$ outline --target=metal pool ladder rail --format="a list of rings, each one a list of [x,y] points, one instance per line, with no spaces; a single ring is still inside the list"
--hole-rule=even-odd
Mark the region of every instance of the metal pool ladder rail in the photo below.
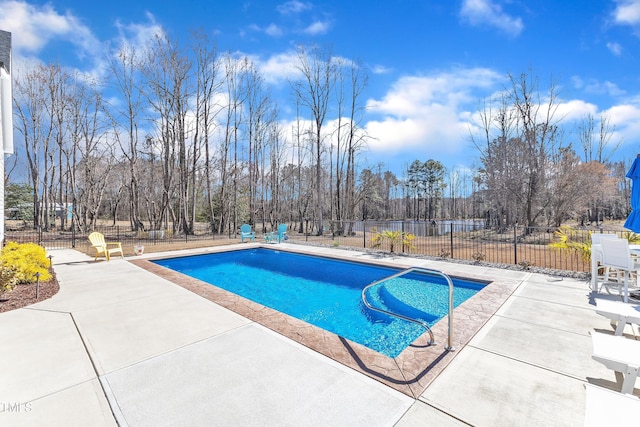
[[[448,340],[445,349],[448,351],[454,351],[455,349],[452,345],[453,311],[453,283],[450,277],[446,274],[440,271],[436,270],[418,267],[411,267],[397,273],[372,283],[363,288],[361,295],[363,302],[367,308],[379,312],[413,323],[423,326],[429,334],[430,338],[429,345],[436,344],[433,332],[426,322],[418,319],[414,319],[403,315],[372,306],[367,300],[366,293],[368,289],[381,283],[413,272],[418,272],[431,275],[441,276],[447,281],[449,288],[448,328]]]

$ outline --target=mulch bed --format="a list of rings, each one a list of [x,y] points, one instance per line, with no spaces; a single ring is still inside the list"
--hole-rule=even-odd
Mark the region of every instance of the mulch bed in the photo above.
[[[39,282],[38,297],[36,301],[36,283],[22,284],[17,285],[12,291],[0,295],[0,299],[8,298],[8,300],[0,303],[0,313],[9,311],[27,306],[50,298],[59,291],[59,285],[54,273],[53,278],[46,282]]]

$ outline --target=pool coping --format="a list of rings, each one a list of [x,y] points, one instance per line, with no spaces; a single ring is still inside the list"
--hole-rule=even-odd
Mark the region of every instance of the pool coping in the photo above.
[[[454,310],[453,345],[455,351],[448,351],[444,348],[447,342],[448,315],[436,323],[432,329],[437,345],[428,347],[428,333],[423,334],[394,359],[345,338],[212,285],[161,266],[152,261],[184,255],[165,254],[128,261],[135,265],[174,283],[210,301],[214,302],[359,372],[409,396],[417,399],[502,305],[516,289],[521,280],[496,279],[482,273],[472,273],[456,271],[452,263],[440,262],[440,271],[453,276],[491,282],[481,290]],[[362,252],[336,255],[311,246],[287,247],[279,244],[277,250],[396,268],[409,268],[390,257],[362,258]],[[191,252],[187,255],[194,255],[239,250],[236,246],[232,248],[217,247]],[[246,247],[274,249],[272,245],[256,243]],[[420,260],[416,258],[413,266],[422,266]]]

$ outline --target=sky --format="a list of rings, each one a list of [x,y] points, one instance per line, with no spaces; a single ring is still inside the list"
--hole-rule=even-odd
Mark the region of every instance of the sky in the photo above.
[[[192,30],[200,30],[214,39],[219,51],[249,56],[255,62],[275,94],[283,121],[293,120],[288,79],[293,73],[297,45],[316,45],[330,50],[334,55],[360,61],[369,76],[365,94],[367,110],[362,124],[371,138],[364,157],[369,166],[380,164],[397,174],[414,160],[436,159],[452,170],[477,167],[479,154],[470,137],[477,129],[477,115],[482,101],[508,87],[507,76],[527,73],[538,78],[541,93],[545,94],[552,83],[559,89],[559,109],[566,123],[579,122],[587,113],[597,118],[605,113],[614,129],[611,142],[620,144],[614,159],[630,162],[640,151],[640,0],[414,0],[363,1],[359,0],[274,1],[270,0],[92,1],[78,0],[30,1],[0,0],[0,30],[12,32],[14,63],[55,62],[63,66],[98,75],[106,72],[104,46],[122,39],[142,40],[161,30],[174,39],[185,41]],[[567,134],[567,141],[575,140],[575,135]]]

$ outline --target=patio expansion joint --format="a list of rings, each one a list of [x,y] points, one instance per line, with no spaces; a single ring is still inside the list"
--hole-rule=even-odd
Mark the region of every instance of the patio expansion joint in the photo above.
[[[96,376],[97,377],[93,378],[75,383],[48,393],[43,394],[39,396],[29,399],[29,402],[35,402],[44,399],[48,397],[57,395],[57,394],[74,388],[80,385],[90,383],[95,380],[99,380],[97,381],[100,382],[100,377]]]
[[[147,362],[151,360],[171,354],[172,352],[181,350],[202,342],[232,333],[238,330],[249,326],[250,325],[259,325],[259,323],[251,320],[250,322],[228,329],[219,333],[213,334],[190,342],[155,354],[149,356],[131,363],[129,365],[110,370],[97,378],[105,378],[109,375]]]
[[[73,313],[69,312],[69,315],[80,340],[90,362],[93,370],[100,385],[103,395],[104,395],[112,415],[115,418],[116,415],[112,406],[112,402],[108,397],[105,389],[101,380],[100,381],[101,376],[99,374],[97,369],[96,364],[91,354],[83,336],[73,315]]]
[[[471,424],[458,416],[453,414],[451,410],[446,408],[442,407],[436,403],[419,397],[416,401],[428,406],[443,414],[450,418],[454,419],[460,423],[460,424],[472,427],[475,427],[474,424]]]
[[[579,336],[584,336],[586,337],[591,335],[588,330],[583,333],[577,332],[574,330],[564,329],[552,326],[548,324],[543,324],[531,321],[526,320],[521,318],[513,317],[503,314],[495,314],[494,317],[497,318],[507,319],[513,321],[525,323],[529,325],[533,325],[537,327],[543,327],[547,328],[551,330],[559,331],[572,334]]]
[[[529,283],[543,286],[555,287],[559,287],[569,289],[576,289],[580,286],[583,286],[588,289],[590,285],[589,280],[584,280],[579,278],[565,277],[561,276],[559,277],[551,276],[544,276],[540,278],[530,278],[528,281]]]
[[[87,383],[97,380],[106,399],[109,405],[111,413],[115,416],[111,406],[111,402],[107,397],[101,379],[102,378],[97,371],[96,365],[90,353],[84,338],[78,327],[78,326],[72,312],[61,310],[45,309],[31,306],[20,308],[20,310],[28,310],[32,312],[52,313],[57,314],[68,315],[79,338],[86,355],[90,362],[95,375],[93,378],[73,384],[67,386],[34,398],[29,401],[37,401],[45,398]]]
[[[553,301],[549,301],[548,299],[538,298],[533,297],[529,296],[520,295],[513,293],[512,297],[516,298],[520,298],[524,300],[528,300],[541,302],[569,308],[582,310],[589,311],[595,311],[596,309],[595,305],[592,307],[586,308],[588,307],[582,307],[566,303]]]
[[[56,313],[70,314],[91,311],[96,309],[96,306],[89,306],[84,308],[62,309],[45,308],[34,306],[28,306],[21,308],[26,310],[47,312]],[[150,296],[152,297],[141,295],[143,296],[136,296],[121,300],[108,303],[101,303],[99,307],[106,307],[117,306],[126,303],[140,301],[147,301],[151,298],[154,298],[154,296]]]
[[[29,306],[25,306],[27,307],[22,307],[21,309],[38,312],[58,313],[59,314],[69,314],[70,316],[71,312],[69,311],[64,310],[46,309],[37,307]]]
[[[502,352],[490,350],[478,346],[476,345],[468,344],[466,345],[477,350],[491,354],[520,363],[549,372],[560,375],[564,377],[574,379],[584,383],[588,382],[585,378],[581,378],[567,373],[556,370],[537,364],[523,360],[519,358],[510,356]]]

